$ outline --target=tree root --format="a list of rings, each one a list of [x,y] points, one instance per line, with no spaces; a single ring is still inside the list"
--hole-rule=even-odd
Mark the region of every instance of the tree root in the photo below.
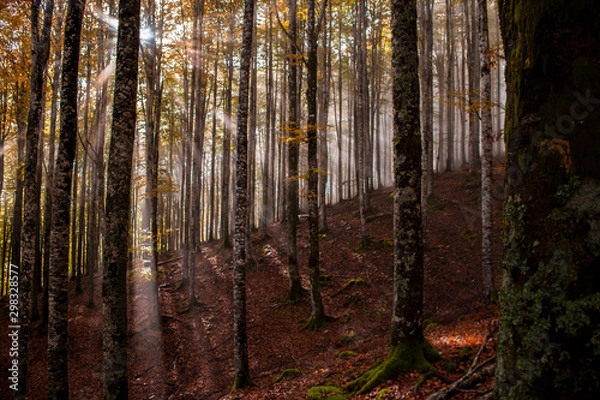
[[[425,340],[421,343],[402,343],[391,348],[388,354],[387,360],[377,367],[364,373],[358,378],[345,387],[355,395],[366,394],[382,383],[397,376],[399,373],[414,369],[423,373],[436,370],[430,362],[439,359],[439,353]]]
[[[325,315],[321,317],[317,317],[311,316],[305,324],[300,330],[310,332],[317,332],[324,329],[327,325],[328,322],[334,322],[338,319]]]

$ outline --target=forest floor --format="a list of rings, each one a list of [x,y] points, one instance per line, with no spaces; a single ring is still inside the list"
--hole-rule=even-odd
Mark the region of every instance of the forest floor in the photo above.
[[[202,245],[202,253],[198,257],[195,284],[197,304],[191,307],[185,299],[181,268],[182,260],[179,253],[166,254],[159,262],[159,296],[162,327],[151,328],[149,309],[152,303],[146,271],[141,263],[135,264],[131,276],[129,378],[131,399],[305,399],[310,387],[327,384],[342,387],[385,357],[388,349],[392,299],[392,268],[393,252],[392,191],[387,187],[372,194],[372,209],[367,218],[367,232],[373,244],[364,250],[360,248],[360,224],[357,199],[347,200],[328,208],[328,232],[320,240],[322,291],[326,313],[338,319],[319,332],[311,333],[299,330],[310,316],[310,300],[294,305],[282,303],[288,289],[285,223],[269,225],[266,234],[257,231],[252,238],[253,257],[257,264],[247,274],[248,331],[250,370],[255,386],[229,394],[233,381],[232,295],[232,253],[218,241]],[[482,298],[480,257],[479,177],[453,171],[437,177],[434,183],[434,196],[430,198],[426,232],[424,310],[426,336],[445,358],[434,365],[442,375],[452,382],[464,374],[488,333],[497,322],[497,305]],[[100,399],[102,395],[102,329],[100,275],[96,279],[96,309],[86,308],[87,294],[71,295],[69,314],[70,390],[72,399]],[[423,399],[446,384],[438,377],[431,378],[415,389],[419,372],[404,373],[358,399]],[[32,334],[30,373],[30,400],[44,399],[46,391],[46,331],[37,328]],[[306,219],[302,219],[298,243],[300,266],[304,287],[308,289],[308,232]],[[6,299],[1,301],[0,362],[3,371],[9,365]],[[501,251],[501,199],[494,199],[494,267],[498,273]],[[475,399],[494,383],[491,378],[479,387],[460,393],[456,399]],[[298,369],[302,374],[273,383],[285,369]],[[0,399],[11,393],[4,372],[0,384]],[[493,339],[482,355],[481,361],[494,353]],[[360,283],[343,289],[351,280]],[[494,180],[500,183],[503,177],[496,175]]]

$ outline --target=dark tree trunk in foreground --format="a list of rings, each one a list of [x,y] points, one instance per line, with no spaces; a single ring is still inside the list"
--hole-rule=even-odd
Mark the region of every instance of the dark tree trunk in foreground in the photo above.
[[[350,384],[349,389],[361,394],[369,392],[381,383],[396,376],[400,372],[414,368],[422,372],[434,369],[428,362],[438,357],[437,353],[425,339],[423,332],[423,250],[422,223],[420,202],[421,194],[421,143],[419,105],[418,57],[417,50],[416,0],[392,0],[392,48],[394,127],[394,236],[394,287],[390,349],[387,360],[377,368],[367,372]]]
[[[239,104],[237,118],[237,149],[236,172],[236,194],[234,244],[233,252],[234,256],[234,350],[235,379],[233,390],[245,387],[251,384],[248,357],[247,328],[246,319],[246,259],[245,244],[247,217],[247,196],[248,190],[247,167],[247,133],[250,67],[252,59],[252,49],[254,21],[254,0],[245,0],[243,39],[241,53],[239,97]]]
[[[39,31],[40,2],[35,1],[31,3],[31,26],[32,42],[29,111],[25,142],[24,185],[23,227],[22,263],[19,273],[19,313],[20,321],[19,344],[19,374],[20,378],[17,398],[25,398],[27,387],[29,356],[28,345],[30,330],[32,278],[36,255],[36,245],[39,234],[39,196],[38,183],[36,178],[40,129],[42,122],[42,107],[44,75],[48,63],[51,28],[54,2],[50,0],[45,3],[42,32]]]
[[[507,155],[503,272],[500,300],[500,326],[495,395],[497,399],[595,399],[600,391],[600,343],[597,336],[600,331],[600,206],[600,40],[598,36],[600,29],[600,3],[585,0],[563,1],[530,1],[504,0],[500,3],[501,24],[507,59],[507,90],[506,139]]]
[[[48,399],[64,399],[69,397],[68,374],[68,271],[69,249],[65,244],[69,242],[71,187],[77,139],[78,79],[81,31],[85,2],[80,0],[69,0],[65,30],[61,91],[60,122],[60,139],[52,192],[53,198],[53,224],[50,235],[50,250],[48,291],[49,295],[48,330]]]
[[[127,336],[127,273],[129,265],[129,254],[131,215],[131,185],[133,146],[136,122],[136,108],[140,14],[140,0],[119,0],[119,19],[113,112],[112,135],[109,154],[107,184],[106,227],[103,280],[103,352],[104,374],[104,399],[128,399],[127,360],[128,341]]]

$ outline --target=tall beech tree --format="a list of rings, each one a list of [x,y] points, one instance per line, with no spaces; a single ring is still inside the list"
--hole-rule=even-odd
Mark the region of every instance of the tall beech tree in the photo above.
[[[68,0],[64,40],[64,50],[61,84],[60,123],[60,138],[52,193],[53,214],[52,218],[53,224],[50,234],[50,249],[48,290],[49,296],[48,309],[48,399],[64,399],[69,397],[68,370],[68,273],[69,247],[65,245],[69,240],[71,193],[74,160],[76,152],[78,128],[78,79],[81,33],[85,4],[85,0]]]
[[[433,145],[434,116],[433,103],[434,98],[433,75],[433,63],[432,59],[433,51],[433,0],[426,0],[421,2],[421,13],[420,17],[422,22],[422,46],[421,53],[424,56],[420,58],[422,79],[421,80],[423,98],[422,99],[422,121],[423,125],[422,142],[423,149],[422,156],[422,217],[425,222],[427,211],[427,199],[433,191]]]
[[[507,149],[503,274],[500,296],[500,324],[495,394],[497,399],[594,399],[600,392],[600,344],[598,340],[600,304],[600,177],[600,48],[600,2],[584,0],[562,1],[540,1],[502,0],[499,4],[502,31],[507,61],[506,145]]]
[[[233,390],[242,388],[251,384],[248,357],[247,328],[246,317],[246,274],[247,262],[245,242],[246,235],[248,182],[247,173],[247,150],[248,140],[247,135],[248,119],[250,68],[252,60],[255,0],[245,0],[240,72],[239,97],[237,120],[237,148],[235,198],[235,222],[233,256],[234,260],[233,271],[234,283],[233,288],[234,312],[234,354],[235,378]]]
[[[297,232],[299,201],[298,195],[299,187],[298,175],[299,161],[299,147],[301,135],[298,125],[298,90],[297,79],[299,62],[297,48],[297,0],[288,0],[288,14],[289,26],[288,30],[289,44],[287,59],[288,59],[288,75],[287,79],[288,89],[288,120],[287,124],[288,164],[287,197],[286,211],[287,227],[288,272],[290,288],[286,299],[290,301],[297,301],[303,296],[303,292],[298,267],[297,242]]]
[[[103,390],[105,399],[128,399],[127,370],[128,366],[127,305],[127,274],[129,263],[131,212],[131,185],[133,148],[136,124],[136,103],[137,97],[140,9],[140,0],[120,0],[113,110],[112,133],[109,153],[107,182],[106,227],[102,294],[103,298],[103,367],[104,383]]]
[[[394,121],[394,255],[393,302],[390,349],[387,360],[379,366],[363,374],[349,385],[348,389],[358,394],[363,394],[370,391],[381,383],[395,376],[399,373],[413,368],[423,372],[430,371],[434,368],[429,362],[440,357],[424,337],[423,328],[423,231],[420,201],[421,195],[421,141],[419,104],[420,100],[419,91],[417,36],[417,15],[416,0],[392,0],[392,61]]]
[[[317,42],[318,31],[316,20],[315,0],[308,0],[307,21],[307,86],[306,92],[307,110],[307,118],[306,139],[308,143],[308,188],[309,255],[308,264],[310,272],[310,280],[311,288],[310,292],[312,309],[311,316],[303,328],[310,331],[322,329],[325,325],[328,318],[325,313],[320,289],[319,252],[318,180],[318,140],[317,117]]]
[[[43,10],[43,24],[40,32],[39,25],[41,4],[35,0],[31,4],[31,66],[29,108],[25,139],[25,151],[23,189],[24,193],[23,218],[23,229],[22,262],[19,277],[19,314],[20,318],[19,351],[20,358],[19,369],[19,388],[16,398],[21,399],[26,397],[29,358],[28,346],[30,330],[32,280],[39,234],[39,194],[37,178],[38,146],[42,123],[42,107],[44,75],[48,64],[52,19],[54,4],[53,0],[48,0]],[[19,240],[16,236],[13,240]]]
[[[487,0],[478,0],[479,14],[479,36],[481,77],[480,81],[481,109],[481,146],[482,150],[481,165],[481,183],[482,249],[482,277],[484,293],[488,297],[493,289],[492,264],[492,152],[493,138],[492,134],[491,93],[491,70],[489,56],[489,42],[487,8]]]

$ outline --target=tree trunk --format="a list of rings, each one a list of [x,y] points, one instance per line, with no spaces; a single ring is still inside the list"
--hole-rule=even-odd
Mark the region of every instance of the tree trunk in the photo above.
[[[27,126],[26,115],[26,104],[24,84],[16,83],[15,87],[17,134],[17,155],[16,188],[14,198],[12,223],[11,230],[11,264],[19,266],[21,262],[22,220],[23,196],[23,167],[25,155],[25,135]]]
[[[56,146],[56,124],[58,115],[58,101],[60,88],[62,56],[62,45],[60,35],[55,35],[54,40],[55,51],[53,69],[50,124],[50,129],[48,143],[48,157],[46,177],[46,193],[44,213],[44,229],[43,236],[44,258],[43,262],[44,270],[44,282],[48,282],[49,278],[49,274],[50,244],[50,233],[52,225],[52,191],[54,183],[54,177]],[[42,325],[46,326],[48,319],[48,285],[45,283],[42,306]],[[61,32],[63,28],[63,17],[64,9],[63,4],[61,1],[57,6],[57,14],[56,31]]]
[[[478,0],[479,12],[479,36],[481,73],[480,90],[482,103],[481,112],[481,131],[482,153],[481,181],[482,239],[482,274],[484,295],[489,296],[493,289],[492,262],[492,152],[493,139],[492,135],[491,96],[491,90],[489,52],[489,42],[487,12],[487,0]]]
[[[318,159],[319,171],[319,185],[318,192],[320,193],[319,200],[319,225],[321,233],[327,233],[328,229],[327,223],[326,206],[326,195],[329,172],[328,164],[329,158],[328,149],[329,145],[328,140],[328,122],[330,99],[331,65],[331,56],[330,33],[327,14],[323,15],[323,41],[322,62],[323,68],[320,77],[318,100],[319,107],[318,114],[318,135],[320,143]]]
[[[143,255],[144,261],[150,271],[148,297],[151,304],[150,311],[150,326],[156,328],[160,327],[158,300],[157,266],[159,239],[158,234],[158,175],[161,107],[162,101],[162,78],[161,74],[162,64],[162,16],[158,14],[158,22],[155,1],[149,1],[144,9],[145,26],[151,29],[154,34],[147,38],[141,52],[146,80],[145,130],[146,138],[146,188],[143,207],[144,251]]]
[[[232,13],[230,17],[229,36],[227,59],[227,85],[225,95],[225,122],[222,159],[222,182],[221,213],[221,235],[224,247],[231,247],[230,229],[229,196],[229,192],[231,175],[230,170],[231,140],[231,135],[232,99],[233,69],[233,56],[234,24],[234,14]]]
[[[600,62],[599,20],[600,3],[583,0],[525,2],[513,0],[502,0],[500,4],[500,17],[507,61],[507,91],[506,138],[507,154],[503,273],[500,301],[500,326],[496,376],[495,399],[595,399],[600,391],[600,365],[598,361],[600,322],[597,315],[600,311],[600,238],[598,234],[600,223],[600,134],[600,77],[597,66]]]
[[[236,199],[234,245],[233,253],[234,259],[234,298],[234,322],[234,354],[235,378],[233,390],[242,388],[251,384],[248,356],[246,313],[246,261],[245,242],[247,218],[247,194],[248,190],[247,169],[247,134],[250,69],[252,58],[252,49],[254,22],[254,0],[246,0],[244,12],[244,23],[241,56],[239,95],[239,104],[237,118],[237,149],[236,172]]]
[[[32,36],[31,55],[31,76],[28,120],[25,139],[24,181],[23,234],[22,257],[21,268],[19,272],[19,312],[20,316],[19,349],[20,362],[19,367],[19,389],[16,398],[25,398],[27,387],[29,356],[29,340],[30,330],[32,274],[35,262],[36,252],[36,237],[39,233],[38,227],[39,221],[39,190],[37,186],[36,172],[38,159],[38,146],[42,116],[43,82],[48,63],[53,9],[54,4],[53,0],[45,2],[42,32],[39,32],[39,24],[40,2],[31,2],[31,32]]]
[[[422,35],[422,51],[423,57],[420,58],[422,74],[422,118],[423,122],[422,145],[422,198],[421,202],[422,208],[422,215],[424,226],[424,236],[425,234],[425,225],[427,213],[427,199],[433,191],[433,102],[433,64],[432,60],[433,50],[433,0],[421,1]]]
[[[453,5],[451,0],[446,0],[446,54],[447,58],[446,79],[446,93],[445,100],[447,104],[446,110],[447,114],[446,121],[447,126],[446,131],[445,173],[451,171],[454,158],[454,142],[455,116],[454,71],[455,54],[454,35],[454,27],[452,19],[453,14],[452,9]]]
[[[355,131],[357,151],[357,185],[359,201],[359,210],[361,225],[361,242],[364,247],[368,244],[368,238],[366,232],[366,223],[367,201],[366,195],[367,187],[367,150],[368,120],[367,77],[366,55],[367,51],[366,45],[366,0],[359,0],[357,7],[357,14],[355,32],[356,62],[355,85],[356,100],[355,113]]]
[[[130,266],[129,261],[131,212],[131,188],[133,145],[135,136],[140,12],[140,0],[119,0],[119,19],[113,112],[112,135],[109,153],[107,184],[106,229],[104,260],[103,295],[103,327],[104,399],[128,399],[127,371],[128,367],[127,302],[127,272]]]
[[[298,267],[297,242],[297,230],[299,203],[298,193],[299,185],[298,174],[299,156],[300,134],[297,115],[298,106],[297,71],[298,59],[296,38],[297,32],[296,0],[288,0],[289,38],[290,42],[288,52],[288,75],[287,79],[288,89],[288,120],[286,129],[288,148],[287,211],[287,238],[289,291],[286,297],[288,301],[296,302],[302,297],[303,293]]]
[[[213,88],[212,121],[211,134],[211,161],[210,174],[211,178],[209,195],[210,193],[209,202],[210,211],[209,218],[209,230],[208,241],[213,241],[215,237],[214,228],[216,224],[215,222],[216,210],[215,192],[216,188],[215,181],[216,183],[215,173],[216,151],[217,129],[217,103],[218,81],[218,64],[219,42],[216,43],[216,50],[217,58],[215,56],[213,73],[214,77]]]
[[[325,326],[327,319],[325,314],[320,290],[319,255],[318,198],[318,160],[317,111],[317,32],[315,20],[315,0],[309,0],[307,15],[307,88],[306,92],[307,106],[307,123],[308,159],[308,174],[309,240],[309,257],[308,264],[310,272],[311,294],[311,305],[312,311],[311,316],[304,329],[313,331],[321,329]]]
[[[474,39],[479,30],[477,25],[473,23],[477,14],[477,10],[474,6],[474,2],[470,0],[465,0],[463,7],[465,16],[468,76],[468,125],[469,129],[468,140],[468,172],[473,173],[478,163],[479,152],[478,117],[476,105],[478,101],[479,97],[480,65],[477,61],[476,53],[477,55],[478,44]]]
[[[48,399],[64,399],[69,397],[68,372],[68,268],[69,248],[64,244],[69,242],[71,184],[77,143],[78,105],[78,77],[81,31],[86,1],[70,0],[68,4],[65,27],[63,69],[61,85],[60,128],[60,138],[54,178],[53,197],[53,225],[50,236],[49,293],[48,348]]]
[[[414,368],[422,372],[435,370],[428,362],[437,358],[437,354],[423,336],[423,256],[422,223],[420,208],[421,186],[421,135],[420,130],[417,25],[416,0],[392,0],[392,61],[394,120],[394,278],[394,286],[391,332],[391,347],[386,361],[374,369],[367,372],[350,384],[349,388],[357,394],[365,394],[381,383],[396,376],[399,372]]]

